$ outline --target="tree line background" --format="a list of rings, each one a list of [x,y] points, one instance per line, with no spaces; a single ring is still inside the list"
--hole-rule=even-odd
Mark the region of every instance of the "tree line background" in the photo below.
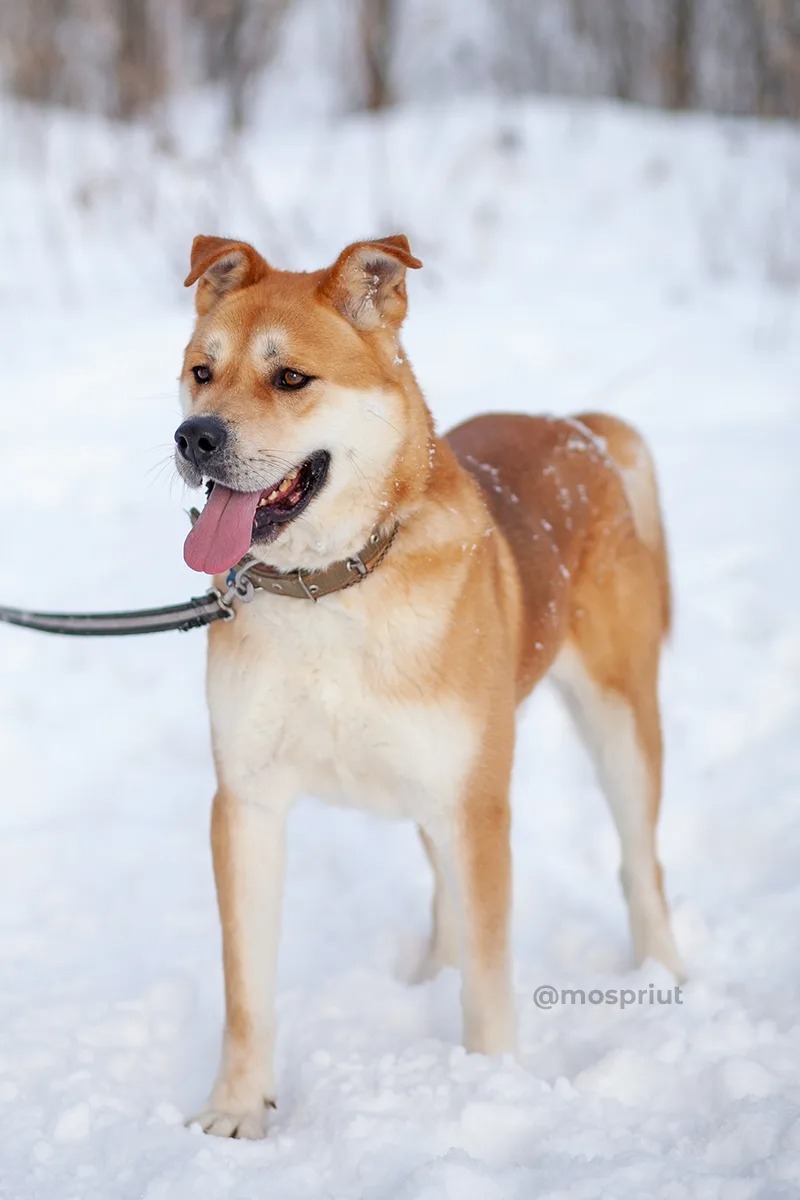
[[[247,125],[259,81],[279,62],[285,79],[325,79],[326,105],[330,111],[378,110],[401,101],[433,101],[454,95],[542,93],[610,97],[675,110],[698,109],[723,113],[796,118],[800,115],[800,0],[2,0],[0,7],[0,91],[27,101],[57,105],[125,120],[146,117],[197,86],[213,85],[221,94],[227,127],[238,131]],[[289,28],[301,18],[303,33],[288,39]]]

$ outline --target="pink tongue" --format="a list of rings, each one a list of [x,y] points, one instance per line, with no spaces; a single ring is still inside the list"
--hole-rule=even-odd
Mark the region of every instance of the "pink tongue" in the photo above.
[[[215,574],[226,571],[240,561],[250,548],[252,540],[252,527],[261,492],[243,493],[234,491],[215,483],[204,508],[188,536],[184,548],[184,560],[193,570],[209,574]]]

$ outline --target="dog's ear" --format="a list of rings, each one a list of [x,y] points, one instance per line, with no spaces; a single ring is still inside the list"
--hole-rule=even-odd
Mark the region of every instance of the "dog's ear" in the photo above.
[[[191,253],[190,271],[184,282],[184,286],[190,286],[199,280],[196,296],[196,306],[199,317],[205,315],[216,301],[226,294],[258,282],[269,272],[269,266],[260,254],[248,243],[213,236],[199,235],[194,238]]]
[[[330,269],[326,271],[320,284],[320,290],[349,321],[360,330],[370,330],[383,325],[399,327],[405,317],[407,306],[405,274],[407,268],[420,268],[423,263],[412,254],[406,235],[397,234],[374,241],[353,243],[344,250]]]

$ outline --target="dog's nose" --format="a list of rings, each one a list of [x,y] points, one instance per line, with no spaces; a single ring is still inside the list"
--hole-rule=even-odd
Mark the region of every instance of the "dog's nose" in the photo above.
[[[175,442],[181,456],[201,471],[223,450],[228,438],[228,431],[222,420],[215,416],[194,416],[181,423],[175,434]]]

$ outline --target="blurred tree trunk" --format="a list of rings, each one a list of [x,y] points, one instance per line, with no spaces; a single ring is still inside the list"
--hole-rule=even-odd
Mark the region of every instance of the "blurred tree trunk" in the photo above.
[[[248,0],[232,0],[228,14],[221,50],[222,74],[227,86],[229,128],[238,133],[242,131],[246,123],[248,93],[252,72],[252,63],[257,54],[256,48],[252,43],[248,53]]]
[[[751,49],[756,90],[756,111],[758,115],[768,115],[772,110],[772,96],[774,88],[766,42],[765,15],[764,6],[757,0],[747,0],[742,7],[747,21],[747,42]]]
[[[665,81],[664,94],[667,105],[674,109],[689,109],[692,99],[692,0],[672,0],[671,26],[665,57]]]
[[[150,4],[145,0],[117,0],[117,26],[118,32],[116,74],[117,94],[116,115],[127,120],[143,114],[163,97],[166,83],[162,41],[156,35],[156,24]]]
[[[60,38],[67,5],[65,0],[27,0],[26,4],[6,5],[2,12],[2,38],[6,52],[10,52],[7,69],[10,84],[15,94],[25,99],[34,100],[57,99],[56,87],[61,79],[64,63]]]
[[[396,14],[396,0],[362,0],[361,19],[361,40],[366,79],[366,90],[365,105],[368,110],[377,111],[387,107],[392,101],[390,78],[391,56]]]
[[[796,0],[758,0],[761,31],[761,57],[762,81],[759,100],[760,111],[765,115],[791,115],[800,118],[800,3]]]
[[[613,0],[613,7],[611,15],[613,70],[613,85],[615,98],[628,102],[633,99],[633,41],[630,17],[626,0]]]

